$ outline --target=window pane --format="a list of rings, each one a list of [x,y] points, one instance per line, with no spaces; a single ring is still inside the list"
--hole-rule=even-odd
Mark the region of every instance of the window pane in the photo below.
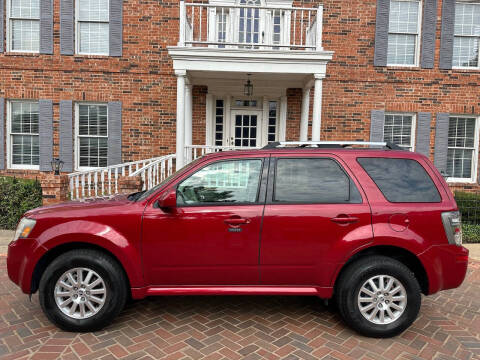
[[[102,21],[109,22],[109,0],[79,0],[79,21]]]
[[[209,165],[195,173],[179,185],[177,191],[177,202],[180,204],[193,205],[205,203],[253,203],[257,201],[257,196],[262,165],[262,160],[249,160],[225,161]]]
[[[453,66],[464,67],[478,67],[479,43],[479,38],[471,37],[454,37],[453,54]]]
[[[11,102],[11,133],[38,134],[38,102]]]
[[[387,63],[395,65],[415,65],[416,35],[389,34],[388,39],[388,46]]]
[[[27,51],[32,52],[39,51],[39,20],[12,20],[12,51]]]
[[[418,30],[419,2],[417,1],[391,1],[390,6],[389,29],[389,33],[404,33],[417,34]]]
[[[361,197],[354,184],[335,161],[330,159],[315,159],[278,159],[277,163],[275,181],[274,200],[282,202],[328,203],[361,203]]]
[[[107,166],[108,142],[107,138],[83,137],[79,137],[79,165],[82,167],[103,167]]]
[[[223,137],[224,107],[224,101],[221,99],[217,99],[216,102],[216,107],[215,128],[215,145],[218,146],[222,146],[223,144]]]
[[[475,145],[475,132],[476,118],[461,117],[451,117],[449,121],[448,148],[449,147],[447,155],[447,175],[451,177],[469,179],[472,177],[473,163],[473,157]]]
[[[455,3],[455,21],[454,34],[459,35],[480,36],[480,4],[475,4],[460,2]]]
[[[439,202],[441,199],[435,185],[426,171],[417,161],[409,159],[379,158],[359,158],[358,161],[364,169],[376,184],[387,200],[391,202],[419,203],[428,202]]]
[[[108,136],[107,127],[108,118],[107,113],[107,105],[90,105],[81,104],[79,107],[79,134],[81,135]]]
[[[384,141],[390,142],[405,148],[412,151],[412,133],[413,117],[410,115],[405,115],[397,114],[393,115],[387,114],[385,115],[384,132]]]
[[[109,23],[85,23],[81,22],[79,27],[80,35],[80,44],[79,49],[81,53],[94,54],[109,54]]]
[[[39,19],[39,0],[10,0],[11,17],[17,18],[34,19]]]
[[[34,136],[30,135],[12,135],[11,139],[12,143],[12,165],[39,165],[39,139],[38,135]]]

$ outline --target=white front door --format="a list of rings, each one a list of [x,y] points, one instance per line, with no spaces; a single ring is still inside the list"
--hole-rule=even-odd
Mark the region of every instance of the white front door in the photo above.
[[[263,126],[263,112],[259,110],[251,110],[231,110],[230,138],[228,140],[229,146],[242,147],[258,147],[263,146],[263,136],[262,132]]]

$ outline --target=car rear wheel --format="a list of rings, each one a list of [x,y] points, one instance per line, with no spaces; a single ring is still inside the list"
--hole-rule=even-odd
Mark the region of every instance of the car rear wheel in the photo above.
[[[421,303],[421,292],[420,287],[413,273],[402,263],[392,258],[381,256],[371,256],[359,260],[353,263],[342,273],[336,288],[336,302],[341,315],[347,324],[361,334],[372,337],[386,338],[398,335],[411,325],[418,315]]]
[[[116,261],[101,252],[89,249],[79,249],[62,254],[47,267],[40,281],[40,304],[48,319],[63,330],[83,332],[99,330],[109,324],[118,313],[123,309],[127,296],[127,284],[123,270]]]

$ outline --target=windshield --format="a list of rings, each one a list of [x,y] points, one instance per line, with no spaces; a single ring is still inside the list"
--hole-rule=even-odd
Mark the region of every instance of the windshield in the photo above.
[[[134,200],[137,201],[141,201],[147,198],[158,190],[164,185],[174,178],[178,176],[179,176],[187,171],[198,162],[199,162],[200,158],[199,158],[186,165],[179,170],[173,173],[157,185],[150,189],[139,194],[141,195]]]

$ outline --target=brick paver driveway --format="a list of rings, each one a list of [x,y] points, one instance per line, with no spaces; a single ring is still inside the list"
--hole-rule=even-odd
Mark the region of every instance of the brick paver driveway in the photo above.
[[[147,299],[129,305],[115,322],[103,331],[91,334],[66,333],[59,331],[47,321],[38,304],[38,297],[34,296],[31,302],[7,279],[4,256],[0,260],[0,358],[5,359],[171,359],[275,359],[279,358],[300,359],[480,359],[480,262],[472,262],[467,279],[461,288],[424,298],[420,316],[410,329],[397,338],[385,340],[371,339],[358,336],[343,324],[336,313],[326,309],[318,299],[305,297],[165,297]]]

